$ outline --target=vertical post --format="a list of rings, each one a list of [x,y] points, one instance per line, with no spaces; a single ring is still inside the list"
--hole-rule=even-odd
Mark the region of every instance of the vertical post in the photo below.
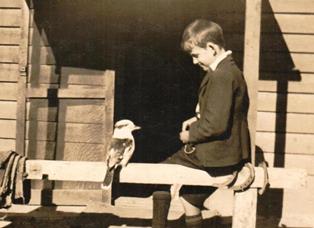
[[[105,120],[104,125],[105,129],[104,136],[104,147],[103,158],[105,159],[107,155],[107,152],[108,144],[111,138],[113,133],[114,111],[114,105],[115,83],[115,72],[111,70],[106,70],[105,75]],[[107,191],[103,191],[102,194],[102,201],[107,204],[112,204],[113,202],[114,197],[112,195],[113,188],[111,188]],[[113,185],[111,186],[114,186],[114,182]]]
[[[21,32],[19,52],[19,68],[20,76],[19,74],[17,85],[18,83],[17,99],[16,122],[16,152],[21,155],[25,155],[25,143],[26,121],[26,99],[25,94],[26,96],[27,73],[28,55],[29,33],[29,29],[30,11],[28,6],[26,0],[21,0]]]
[[[243,70],[248,86],[248,91],[250,99],[250,107],[248,117],[251,141],[251,156],[253,165],[255,165],[255,139],[256,131],[257,109],[258,83],[259,75],[260,40],[261,32],[261,6],[262,0],[246,0],[245,27],[244,62]],[[257,193],[257,189],[249,189],[243,192],[236,192],[234,198],[234,204],[233,215],[232,228],[256,228]]]
[[[256,216],[257,194],[257,189],[250,189],[243,192],[236,192],[235,195],[233,213],[232,224],[232,228],[255,228],[256,226]]]
[[[260,46],[261,28],[261,6],[262,0],[246,0],[245,30],[244,58],[243,72],[247,82],[248,87],[248,91],[250,99],[250,106],[248,116],[251,140],[252,160],[253,165],[255,165],[255,139],[256,131],[257,109],[258,83],[259,75]]]

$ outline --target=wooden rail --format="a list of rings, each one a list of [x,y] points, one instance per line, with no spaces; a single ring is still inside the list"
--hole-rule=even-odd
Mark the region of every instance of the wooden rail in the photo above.
[[[204,186],[209,186],[216,185],[220,183],[225,183],[229,176],[213,177],[204,171],[190,168],[179,165],[168,164],[140,163],[130,163],[128,166],[122,169],[119,175],[119,181],[123,183],[158,184],[178,184]],[[27,179],[63,181],[77,181],[102,182],[106,171],[106,166],[105,162],[78,161],[62,161],[40,160],[26,160],[26,167]],[[255,167],[255,178],[249,189],[244,191],[247,194],[238,194],[234,199],[234,205],[233,216],[241,220],[235,223],[233,218],[232,228],[239,226],[249,228],[255,227],[256,217],[252,212],[245,214],[244,212],[250,209],[252,203],[258,204],[254,193],[251,197],[247,197],[255,190],[264,186],[265,172],[261,167]],[[307,173],[302,169],[268,168],[269,188],[288,188],[292,189],[306,187],[306,181]],[[243,178],[240,174],[235,184],[242,181]],[[252,224],[249,226],[244,226],[248,224]],[[241,210],[238,210],[240,206]]]
[[[160,184],[179,184],[203,186],[210,186],[214,184],[224,183],[230,176],[217,177],[213,177],[204,171],[190,168],[179,165],[167,164],[141,163],[130,163],[126,168],[121,169],[119,181],[123,183]],[[106,171],[106,166],[105,162],[77,161],[61,161],[39,160],[28,160],[26,163],[26,171],[28,179],[35,179],[37,180],[44,179],[60,181],[79,181],[102,182]],[[268,168],[269,183],[271,188],[299,188],[305,186],[307,173],[302,169]],[[263,169],[259,167],[255,167],[255,179],[250,188],[261,188],[264,184],[264,173]],[[243,177],[239,176],[238,181],[241,182]]]

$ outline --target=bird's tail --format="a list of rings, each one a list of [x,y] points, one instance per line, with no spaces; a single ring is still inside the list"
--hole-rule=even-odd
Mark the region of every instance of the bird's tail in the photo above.
[[[106,174],[105,176],[102,184],[101,187],[103,190],[107,190],[110,189],[110,188],[112,184],[114,174],[114,170],[112,167],[111,169],[107,169]]]

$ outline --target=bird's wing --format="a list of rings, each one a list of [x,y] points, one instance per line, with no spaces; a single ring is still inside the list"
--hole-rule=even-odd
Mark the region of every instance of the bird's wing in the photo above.
[[[124,153],[123,156],[123,157],[120,163],[123,166],[121,167],[125,167],[131,158],[134,152],[135,148],[135,144],[134,140],[130,140],[130,141],[127,148],[126,148]]]
[[[132,144],[132,140],[130,139],[125,139],[113,138],[111,141],[111,143],[109,149],[109,154],[107,162],[109,169],[120,163],[124,156],[124,154]]]

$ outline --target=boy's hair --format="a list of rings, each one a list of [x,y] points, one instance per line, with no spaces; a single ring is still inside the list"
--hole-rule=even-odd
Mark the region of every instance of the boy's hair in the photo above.
[[[202,19],[197,19],[188,25],[185,29],[182,36],[181,46],[184,51],[189,52],[196,46],[198,46],[202,48],[205,48],[207,43],[211,42],[223,48],[225,47],[225,43],[222,28],[216,23],[208,20]]]

